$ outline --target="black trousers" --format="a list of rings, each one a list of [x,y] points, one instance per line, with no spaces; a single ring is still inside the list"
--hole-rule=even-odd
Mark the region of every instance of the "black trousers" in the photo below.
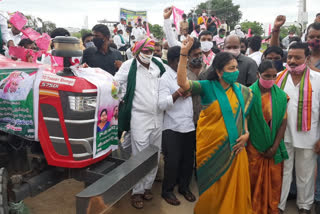
[[[164,157],[164,177],[162,187],[162,195],[165,195],[167,193],[173,192],[175,186],[177,183],[179,187],[179,191],[189,190],[189,186],[192,176],[193,169],[194,163],[194,156],[196,137],[196,130],[188,133],[181,133],[170,130],[164,130],[162,137],[162,150]]]

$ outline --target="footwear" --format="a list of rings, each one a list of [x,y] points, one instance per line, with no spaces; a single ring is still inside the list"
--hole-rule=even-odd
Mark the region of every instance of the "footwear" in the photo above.
[[[192,202],[193,202],[197,199],[196,198],[191,191],[187,190],[185,191],[179,191],[179,193],[183,195],[187,201]]]
[[[142,194],[135,194],[131,196],[131,203],[134,208],[138,209],[142,209],[144,207],[143,196]]]
[[[314,202],[315,206],[315,212],[316,214],[320,214],[320,201],[316,201]]]
[[[143,199],[147,201],[149,201],[153,199],[153,195],[150,189],[145,190],[145,193],[143,195]]]
[[[162,194],[162,198],[168,203],[172,205],[176,206],[180,205],[180,202],[176,197],[174,193],[171,192],[169,193]]]
[[[311,214],[311,210],[301,209],[299,209],[299,214]]]

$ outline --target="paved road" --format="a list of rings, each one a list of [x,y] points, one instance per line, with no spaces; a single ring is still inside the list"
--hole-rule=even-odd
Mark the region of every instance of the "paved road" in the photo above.
[[[74,195],[81,191],[85,186],[81,183],[72,179],[64,181],[35,197],[26,199],[25,202],[29,209],[31,214],[41,214],[45,213],[50,214],[75,214],[75,199]],[[110,214],[147,214],[151,213],[164,214],[193,214],[194,203],[187,202],[184,198],[177,194],[177,196],[181,202],[182,202],[180,206],[175,207],[168,204],[160,197],[161,183],[155,183],[153,190],[155,196],[154,200],[145,203],[145,208],[141,210],[137,210],[131,207],[130,202],[130,194],[128,194],[122,199],[107,213]],[[298,214],[294,201],[288,201],[288,207],[285,213],[288,214]],[[191,187],[193,192],[198,191],[195,183],[193,180]]]

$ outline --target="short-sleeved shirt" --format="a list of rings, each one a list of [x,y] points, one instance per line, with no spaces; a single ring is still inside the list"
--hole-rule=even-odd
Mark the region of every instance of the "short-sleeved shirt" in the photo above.
[[[89,65],[87,66],[94,67],[98,67],[104,70],[113,75],[117,72],[117,69],[115,65],[115,61],[118,60],[122,61],[123,60],[122,56],[119,51],[113,48],[109,48],[109,51],[105,54],[100,51],[98,51],[95,47],[91,47],[84,50],[83,54],[82,63],[85,63]]]

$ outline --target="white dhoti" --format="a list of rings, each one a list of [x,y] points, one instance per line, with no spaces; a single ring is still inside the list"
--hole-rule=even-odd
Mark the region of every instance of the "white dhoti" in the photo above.
[[[153,145],[160,149],[161,145],[162,133],[162,127],[158,127],[160,128],[147,129],[137,128],[131,128],[131,137],[132,155],[135,155],[141,152],[150,145]],[[153,169],[143,178],[135,185],[133,189],[132,194],[144,194],[145,190],[147,189],[151,189],[157,173],[158,165],[157,163],[157,166]],[[159,161],[159,151],[158,153],[158,163]]]
[[[297,205],[299,209],[311,210],[314,201],[315,183],[315,171],[317,160],[317,154],[311,149],[307,149],[295,148],[292,143],[285,143],[286,147],[289,157],[289,159],[284,161],[283,178],[281,196],[279,207],[281,210],[285,210],[287,198],[289,193],[292,180],[293,167],[295,166],[296,179],[297,191]]]

